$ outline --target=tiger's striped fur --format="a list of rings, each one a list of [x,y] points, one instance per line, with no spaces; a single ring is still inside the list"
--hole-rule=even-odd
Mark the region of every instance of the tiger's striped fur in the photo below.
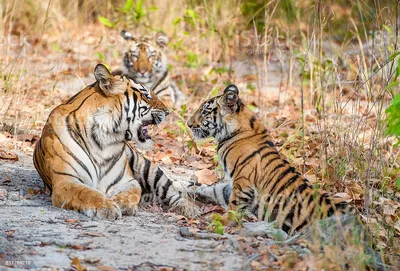
[[[155,39],[155,44],[146,37],[136,38],[130,33],[125,30],[121,31],[121,35],[125,40],[129,41],[130,48],[125,51],[122,66],[122,73],[132,79],[137,83],[145,85],[148,88],[152,90],[160,97],[169,95],[173,104],[179,106],[183,104],[185,100],[183,93],[179,90],[174,81],[170,79],[167,57],[163,51],[168,42],[168,37],[162,32],[157,33]]]
[[[123,76],[112,76],[105,66],[98,64],[95,69],[96,82],[82,90],[66,102],[58,106],[52,111],[44,128],[42,135],[35,148],[34,155],[34,164],[46,186],[52,191],[52,201],[54,206],[80,211],[91,217],[97,217],[101,219],[118,219],[124,214],[135,214],[142,194],[150,193],[160,202],[178,211],[196,212],[197,207],[182,197],[169,180],[160,169],[138,153],[127,144],[126,140],[134,140],[139,147],[151,147],[151,139],[147,133],[147,125],[158,124],[163,121],[168,114],[167,108],[157,97],[153,92]]]
[[[318,191],[279,154],[272,141],[271,137],[262,123],[242,102],[239,97],[239,91],[236,86],[230,85],[225,89],[224,94],[205,101],[188,120],[187,124],[196,138],[214,137],[218,143],[218,155],[225,173],[225,178],[229,180],[230,184],[219,184],[207,187],[198,187],[197,194],[207,199],[225,205],[229,205],[230,210],[247,211],[257,215],[259,219],[272,221],[276,220],[281,228],[290,234],[300,231],[316,220],[332,215],[354,210],[345,200],[323,192]],[[228,200],[227,196],[231,187],[232,191]]]

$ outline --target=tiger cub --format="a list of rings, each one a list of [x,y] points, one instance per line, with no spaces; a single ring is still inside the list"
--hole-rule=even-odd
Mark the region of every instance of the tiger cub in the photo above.
[[[161,123],[168,114],[167,108],[152,91],[124,76],[113,76],[104,65],[100,64],[95,67],[94,74],[96,82],[88,86],[64,103],[58,106],[52,111],[44,128],[42,135],[35,148],[33,159],[35,167],[45,184],[52,192],[52,201],[54,206],[79,211],[91,217],[111,220],[121,218],[121,215],[135,215],[142,194],[151,194],[158,201],[178,211],[190,213],[197,212],[197,207],[189,201],[181,197],[180,193],[173,187],[171,180],[166,177],[161,169],[142,156],[128,145],[126,140],[135,140],[138,147],[149,147],[151,143],[151,138],[148,133],[148,126]]]
[[[296,171],[277,151],[267,130],[261,122],[243,103],[239,97],[239,89],[234,85],[230,85],[225,89],[223,94],[205,101],[188,120],[187,124],[196,139],[214,137],[218,143],[218,154],[225,173],[225,178],[229,180],[230,184],[219,184],[205,188],[201,186],[197,191],[199,195],[209,199],[214,197],[214,202],[219,202],[228,205],[230,210],[248,211],[262,220],[277,221],[280,228],[290,234],[300,231],[315,220],[336,214],[342,214],[348,211],[355,211],[344,200],[329,194],[316,191],[311,184]]]
[[[176,106],[180,106],[185,102],[185,98],[182,92],[178,88],[173,80],[170,79],[167,57],[164,52],[164,48],[168,45],[168,38],[165,33],[160,32],[156,34],[154,43],[147,37],[136,38],[130,33],[122,29],[121,35],[125,40],[129,41],[129,48],[125,51],[120,73],[121,73],[132,79],[137,83],[145,85],[148,88],[154,91],[159,97],[169,95],[173,104]]]

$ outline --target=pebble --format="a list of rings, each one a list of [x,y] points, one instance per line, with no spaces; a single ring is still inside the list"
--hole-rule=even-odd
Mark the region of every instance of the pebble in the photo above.
[[[8,200],[13,201],[19,201],[20,199],[20,195],[18,191],[12,191],[8,192]]]
[[[41,242],[39,241],[32,241],[30,242],[24,242],[24,246],[37,246],[41,245]]]
[[[0,189],[0,200],[6,200],[7,198],[7,190],[4,189]]]

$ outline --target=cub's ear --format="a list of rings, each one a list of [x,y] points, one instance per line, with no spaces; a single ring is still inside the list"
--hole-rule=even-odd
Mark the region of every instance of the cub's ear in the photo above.
[[[158,32],[156,35],[156,41],[157,45],[158,45],[162,48],[163,48],[167,45],[169,41],[168,37],[165,33],[161,32]]]
[[[239,92],[238,88],[234,85],[229,85],[224,91],[220,104],[222,107],[224,112],[228,114],[230,113],[237,112],[240,106],[239,99]]]
[[[132,34],[132,33],[125,31],[127,30],[122,30],[120,33],[122,37],[126,40],[134,40],[134,38]]]
[[[228,92],[233,92],[237,94],[237,95],[239,94],[239,90],[236,85],[232,84],[227,87],[226,88],[224,91],[224,94]]]
[[[94,75],[97,82],[99,82],[100,89],[106,94],[112,95],[112,91],[114,79],[112,75],[106,67],[102,64],[97,64],[94,70]]]

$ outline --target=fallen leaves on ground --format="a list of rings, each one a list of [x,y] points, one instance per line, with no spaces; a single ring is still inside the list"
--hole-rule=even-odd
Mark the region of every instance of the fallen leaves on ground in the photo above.
[[[208,169],[214,165],[210,164],[206,164],[200,161],[193,161],[189,163],[188,166],[193,167],[200,170],[207,169]]]
[[[19,158],[15,153],[2,150],[0,150],[0,159],[14,161],[18,161],[19,159]]]
[[[112,267],[108,266],[101,265],[97,266],[97,269],[100,271],[116,271],[116,269]]]
[[[76,223],[80,220],[74,219],[65,219],[64,222],[67,223]]]
[[[204,204],[202,211],[203,211],[203,215],[211,213],[218,213],[222,214],[226,212],[225,208],[224,208],[220,206],[209,204],[205,205]]]
[[[7,238],[14,238],[14,236],[15,230],[11,230],[13,229],[4,231],[4,235],[5,234]]]
[[[217,181],[217,178],[214,171],[206,168],[203,169],[198,171],[195,174],[198,179],[198,181],[199,183],[211,185]]]
[[[76,257],[72,259],[71,265],[71,269],[75,271],[87,271],[87,268],[83,266],[82,265],[79,259],[79,258]]]
[[[104,237],[105,235],[101,233],[93,232],[84,232],[83,234],[88,236],[97,237]]]
[[[4,184],[11,183],[11,179],[6,175],[3,177],[2,184]]]
[[[75,250],[89,250],[90,248],[88,246],[80,245],[69,245],[68,247]]]

